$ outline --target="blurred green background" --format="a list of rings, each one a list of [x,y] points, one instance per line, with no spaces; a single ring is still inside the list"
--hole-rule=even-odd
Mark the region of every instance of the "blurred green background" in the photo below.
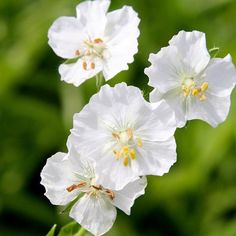
[[[94,78],[88,81],[78,88],[60,81],[57,69],[62,60],[56,56],[47,44],[47,30],[56,18],[63,15],[75,15],[75,7],[79,1],[71,0],[0,0],[0,7],[0,194],[0,236],[30,236],[45,235],[55,222],[60,227],[69,221],[67,214],[59,214],[59,209],[49,203],[44,194],[44,189],[40,184],[40,172],[47,158],[58,151],[66,151],[66,140],[72,125],[72,114],[78,112],[96,91]],[[126,235],[131,236],[230,236],[236,236],[236,91],[232,96],[231,110],[227,121],[215,129],[200,121],[191,121],[187,127],[177,131],[176,136],[178,147],[178,161],[165,177],[149,177],[149,184],[145,195],[137,200],[130,217],[120,212],[113,228],[107,235],[112,236]],[[149,65],[148,60],[149,52],[157,52],[161,47],[166,46],[169,39],[180,30],[199,30],[207,33],[208,49],[216,46],[220,47],[219,56],[224,56],[230,52],[236,64],[236,1],[224,0],[126,0],[112,0],[111,9],[116,9],[125,5],[132,5],[141,18],[139,45],[139,52],[135,57],[135,62],[130,66],[130,70],[122,72],[110,81],[110,85],[123,81],[142,88],[146,97],[150,89],[147,85],[147,78],[142,71]]]

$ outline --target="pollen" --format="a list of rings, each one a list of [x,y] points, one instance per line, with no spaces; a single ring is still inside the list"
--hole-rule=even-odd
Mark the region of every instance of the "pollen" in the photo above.
[[[192,95],[194,96],[198,96],[199,94],[199,90],[195,88],[195,89],[192,90]]]
[[[75,191],[73,190],[79,189],[86,186],[86,183],[84,182],[82,182],[78,184],[74,184],[66,188],[67,191],[70,192]]]
[[[76,56],[80,56],[80,50],[76,50],[75,54]]]
[[[82,65],[84,70],[87,70],[87,63],[84,61]]]
[[[207,98],[205,94],[208,88],[208,83],[206,82],[201,83],[203,84],[198,85],[197,86],[193,79],[194,78],[188,78],[183,81],[182,86],[181,86],[184,97],[187,97],[191,95],[199,99],[199,101],[205,101]]]
[[[132,128],[126,128],[128,129],[117,132],[112,132],[112,137],[116,143],[112,150],[115,156],[115,158],[117,161],[122,159],[122,161],[124,166],[130,166],[128,165],[132,163],[130,162],[136,159],[136,153],[138,146],[140,149],[143,145],[142,140],[139,136],[134,137],[133,131]]]
[[[129,153],[129,147],[128,146],[124,146],[123,149],[122,149],[125,154]]]
[[[91,69],[95,69],[95,63],[93,61],[90,65]]]
[[[142,139],[139,137],[137,139],[137,145],[140,147],[144,146],[143,145]]]
[[[136,153],[134,149],[131,149],[130,152],[130,156],[132,160],[135,160],[136,158]]]
[[[205,82],[201,85],[201,91],[204,92],[208,89],[208,84],[209,83]]]
[[[99,38],[95,38],[97,39],[94,39],[94,43],[99,44],[99,43],[103,43],[103,40]]]
[[[126,168],[129,164],[129,160],[128,156],[125,156],[124,160],[123,161],[124,166],[126,166]]]

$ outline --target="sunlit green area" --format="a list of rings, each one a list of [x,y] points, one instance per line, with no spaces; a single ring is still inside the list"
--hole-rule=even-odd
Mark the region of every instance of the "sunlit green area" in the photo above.
[[[72,114],[79,111],[96,91],[95,79],[91,79],[78,88],[60,81],[57,69],[62,60],[56,56],[47,44],[47,30],[56,18],[63,15],[75,15],[75,7],[79,1],[71,0],[0,0],[0,7],[0,236],[36,236],[46,235],[53,224],[57,224],[57,230],[70,221],[67,214],[62,214],[60,209],[52,205],[44,195],[44,189],[40,184],[40,172],[48,157],[58,151],[66,151],[66,140],[72,125]],[[230,114],[226,121],[215,129],[201,121],[192,121],[184,128],[176,131],[178,161],[164,177],[149,177],[149,184],[145,195],[138,199],[132,210],[131,217],[119,212],[117,220],[108,236],[118,236],[122,235],[137,236],[236,236],[236,91],[232,95],[232,101]],[[149,53],[158,51],[162,47],[167,45],[169,39],[180,30],[199,30],[205,32],[207,36],[208,48],[221,47],[218,56],[223,57],[230,52],[236,64],[236,0],[222,0],[138,0],[112,0],[111,9],[116,9],[131,4],[141,17],[139,45],[139,52],[129,70],[122,72],[110,81],[111,85],[124,81],[142,89],[147,99],[150,89],[147,85],[148,80],[143,71],[149,64],[148,60]]]

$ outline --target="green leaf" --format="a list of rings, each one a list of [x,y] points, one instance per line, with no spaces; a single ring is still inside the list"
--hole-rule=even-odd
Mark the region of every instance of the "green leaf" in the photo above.
[[[82,195],[78,195],[75,199],[68,204],[67,203],[66,207],[59,213],[62,214],[69,212],[73,206],[79,199],[81,196]]]
[[[55,230],[57,225],[55,223],[53,226],[47,234],[46,236],[54,236]]]
[[[76,58],[68,59],[63,63],[66,64],[72,64],[76,62],[77,62],[78,59],[82,57],[74,57]]]
[[[73,221],[62,227],[58,235],[59,236],[73,236],[78,232],[80,228],[79,224]]]

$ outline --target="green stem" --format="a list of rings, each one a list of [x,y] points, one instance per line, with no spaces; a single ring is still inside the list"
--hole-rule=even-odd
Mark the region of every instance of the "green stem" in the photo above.
[[[82,226],[80,229],[74,236],[84,236],[86,232],[86,231]]]
[[[97,90],[98,92],[103,84],[104,80],[104,79],[103,75],[104,74],[100,73],[96,75],[96,84]]]

